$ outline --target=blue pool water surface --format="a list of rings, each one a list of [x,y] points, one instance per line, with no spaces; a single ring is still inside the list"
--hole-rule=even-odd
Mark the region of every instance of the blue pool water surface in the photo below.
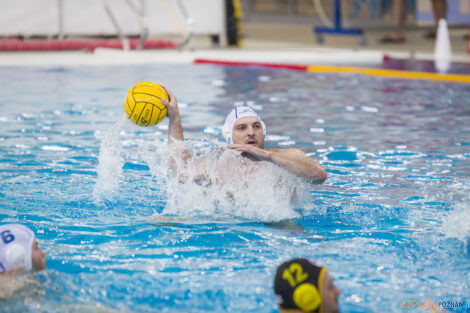
[[[339,305],[342,312],[412,312],[418,309],[401,307],[405,301],[450,301],[470,303],[470,256],[465,241],[470,235],[470,85],[380,78],[356,75],[314,74],[256,67],[231,67],[204,65],[140,65],[40,68],[0,67],[0,221],[23,223],[35,231],[42,247],[47,253],[47,270],[33,275],[35,282],[8,300],[0,300],[0,312],[278,312],[272,287],[275,270],[280,263],[294,257],[314,258],[326,265],[340,291]],[[300,182],[286,180],[275,196],[266,196],[272,189],[268,182],[257,182],[249,193],[241,195],[243,206],[221,207],[210,195],[212,187],[182,188],[163,175],[168,120],[149,128],[139,128],[123,118],[123,101],[128,89],[138,81],[152,81],[166,85],[178,97],[185,135],[194,151],[201,150],[203,157],[211,158],[217,147],[224,149],[220,133],[225,116],[233,105],[249,105],[258,110],[267,125],[266,147],[279,148],[297,147],[323,164],[329,175],[323,185],[302,185],[307,188],[302,202],[294,206],[284,203],[282,193]],[[466,308],[452,308],[450,312],[469,312]],[[178,202],[171,209],[168,203],[174,200]]]

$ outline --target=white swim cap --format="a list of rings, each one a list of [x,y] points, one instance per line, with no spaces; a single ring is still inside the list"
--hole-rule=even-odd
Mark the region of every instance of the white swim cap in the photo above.
[[[8,224],[0,226],[0,272],[5,272],[10,270],[22,268],[28,270],[32,270],[32,263],[31,256],[32,246],[35,236],[31,230],[25,226],[18,224]]]
[[[261,123],[263,131],[263,135],[266,136],[266,127],[264,123],[256,112],[252,108],[245,106],[240,106],[234,108],[227,116],[224,124],[222,130],[222,134],[225,140],[229,142],[229,143],[233,143],[232,133],[234,125],[238,119],[251,116],[256,117]]]

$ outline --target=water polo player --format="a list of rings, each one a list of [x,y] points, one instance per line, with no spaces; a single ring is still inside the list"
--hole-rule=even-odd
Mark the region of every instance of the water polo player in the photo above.
[[[322,183],[326,178],[326,172],[321,164],[309,158],[305,153],[300,150],[295,148],[283,149],[264,149],[264,138],[266,134],[266,127],[264,123],[255,111],[248,107],[235,107],[228,115],[222,130],[223,136],[229,142],[228,148],[241,152],[243,156],[256,161],[265,161],[273,163],[286,169],[299,177],[305,178],[310,182],[316,184]],[[184,140],[183,131],[177,101],[174,95],[166,89],[170,98],[169,103],[165,99],[161,99],[168,108],[169,125],[168,130],[168,142],[171,143],[175,140]]]
[[[0,226],[0,275],[5,272],[16,270],[33,270],[37,271],[45,269],[46,265],[45,252],[39,248],[37,240],[34,233],[27,227],[19,224],[6,224]]]
[[[274,289],[277,301],[281,310],[281,313],[285,312],[334,313],[339,313],[338,298],[341,293],[339,289],[334,285],[332,279],[327,270],[326,267],[317,265],[312,261],[305,259],[294,259],[280,265],[277,270],[274,282]]]

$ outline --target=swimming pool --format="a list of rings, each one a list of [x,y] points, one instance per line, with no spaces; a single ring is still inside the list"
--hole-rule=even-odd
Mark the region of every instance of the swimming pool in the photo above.
[[[1,67],[0,133],[0,221],[24,223],[35,231],[47,256],[47,272],[38,274],[39,284],[0,304],[1,312],[277,312],[272,286],[276,266],[291,257],[312,257],[327,265],[340,291],[341,312],[412,312],[418,309],[401,308],[403,301],[421,300],[470,302],[470,256],[464,247],[464,239],[470,235],[469,195],[470,191],[470,89],[468,85],[391,79],[353,75],[313,74],[255,67],[230,67],[206,65],[140,65],[136,66],[36,67]],[[167,85],[179,99],[185,133],[199,149],[211,149],[220,138],[220,126],[232,105],[245,103],[259,110],[268,128],[267,145],[271,147],[299,147],[326,167],[329,177],[325,184],[311,187],[303,206],[279,212],[282,208],[259,204],[253,206],[251,212],[219,211],[211,204],[205,212],[186,205],[172,212],[187,219],[159,222],[151,218],[165,211],[168,195],[165,183],[158,175],[157,159],[166,137],[166,121],[154,128],[139,128],[122,119],[122,102],[129,87],[146,79]],[[279,219],[294,222],[282,227],[268,223]],[[468,312],[460,307],[451,311]],[[179,193],[182,200],[189,194]]]

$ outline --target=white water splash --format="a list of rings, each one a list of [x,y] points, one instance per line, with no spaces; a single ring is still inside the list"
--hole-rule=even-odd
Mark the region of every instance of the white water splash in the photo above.
[[[442,228],[444,233],[449,237],[457,238],[463,241],[469,240],[470,236],[470,206],[467,204],[457,204],[454,209],[450,214],[444,221]]]
[[[120,121],[116,122],[104,135],[101,142],[99,158],[99,162],[97,170],[98,177],[93,192],[93,196],[95,204],[100,204],[103,200],[110,199],[119,186],[119,178],[122,173],[123,162],[121,160],[121,145],[119,141],[119,135],[122,125],[125,120],[124,116]]]
[[[443,221],[442,230],[445,236],[457,238],[465,242],[469,240],[470,236],[470,195],[470,186],[467,179],[462,182],[456,183],[450,185],[442,190],[448,202],[452,202],[455,203],[453,212],[452,210]]]
[[[151,173],[160,182],[165,181],[168,201],[162,214],[176,216],[209,216],[213,218],[228,217],[264,221],[276,221],[298,217],[299,215],[293,208],[300,203],[305,204],[310,203],[309,194],[309,184],[290,173],[286,170],[267,162],[256,162],[240,156],[240,153],[226,148],[226,145],[214,142],[196,142],[186,141],[176,143],[169,146],[164,143],[157,143],[143,155],[150,167]],[[185,154],[187,159],[183,161]],[[296,197],[297,202],[293,201]]]
[[[160,141],[153,142],[143,141],[138,144],[138,158],[149,165],[153,179],[151,188],[156,198],[167,199],[167,204],[161,214],[167,216],[185,217],[236,218],[269,222],[300,217],[295,208],[311,209],[310,184],[282,168],[269,162],[256,162],[241,156],[239,152],[227,148],[225,144],[214,141],[187,141],[170,144]],[[97,172],[98,176],[93,193],[95,204],[100,205],[106,200],[112,200],[118,190],[123,172],[122,144],[119,135],[122,129],[124,118],[104,134],[101,143]],[[137,191],[134,196],[140,197]]]

